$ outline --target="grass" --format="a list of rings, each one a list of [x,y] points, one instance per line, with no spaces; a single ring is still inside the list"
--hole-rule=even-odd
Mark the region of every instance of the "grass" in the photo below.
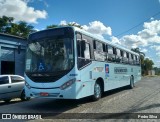
[[[160,76],[160,75],[146,75],[143,77],[156,77]]]

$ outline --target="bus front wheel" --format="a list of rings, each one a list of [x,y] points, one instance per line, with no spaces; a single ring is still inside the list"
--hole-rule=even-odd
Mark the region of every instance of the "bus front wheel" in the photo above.
[[[94,86],[94,93],[92,97],[93,100],[96,101],[100,99],[102,95],[102,91],[101,84],[98,82],[96,82]]]
[[[6,104],[7,103],[8,103],[12,100],[10,99],[6,99],[4,100]]]
[[[22,101],[26,101],[30,100],[30,97],[26,97],[24,89],[21,94],[20,98]]]

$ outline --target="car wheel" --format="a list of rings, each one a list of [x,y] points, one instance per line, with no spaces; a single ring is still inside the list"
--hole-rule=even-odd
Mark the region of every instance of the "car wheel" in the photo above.
[[[130,78],[130,89],[133,89],[134,87],[134,77],[132,75]]]
[[[20,100],[21,99],[23,101],[31,100],[30,99],[30,97],[26,97],[24,89],[21,94]]]
[[[8,103],[12,100],[10,99],[5,99],[4,101],[7,103]]]
[[[101,86],[99,82],[96,82],[94,86],[94,93],[92,97],[93,100],[96,101],[100,99],[102,95],[102,90]]]

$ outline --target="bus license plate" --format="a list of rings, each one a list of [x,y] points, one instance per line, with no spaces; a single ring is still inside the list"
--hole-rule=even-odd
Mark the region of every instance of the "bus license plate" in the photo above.
[[[49,96],[49,94],[45,92],[41,92],[40,95],[41,96]]]

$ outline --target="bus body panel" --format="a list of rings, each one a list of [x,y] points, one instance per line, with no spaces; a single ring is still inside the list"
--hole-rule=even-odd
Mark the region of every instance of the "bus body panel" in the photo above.
[[[128,85],[130,85],[130,79],[132,75],[134,78],[134,82],[140,81],[141,77],[141,70],[140,66],[134,65],[125,64],[113,62],[92,60],[89,64],[87,64],[80,68],[78,68],[78,60],[77,62],[78,57],[77,50],[76,33],[77,31],[82,33],[83,34],[91,36],[92,35],[87,33],[76,28],[73,28],[74,32],[74,37],[73,41],[74,49],[73,47],[74,53],[74,66],[71,71],[66,74],[55,82],[40,82],[32,81],[25,73],[26,83],[32,88],[28,88],[26,84],[25,87],[25,92],[27,97],[31,97],[36,98],[40,97],[43,98],[66,99],[78,99],[93,95],[94,93],[94,86],[97,79],[101,78],[104,85],[104,91],[106,91],[114,89]],[[70,86],[65,89],[61,89],[61,86],[72,79],[75,79],[75,82]],[[106,41],[107,45],[112,43]],[[132,51],[126,50],[130,53]],[[137,55],[136,53],[132,52],[133,54]],[[103,42],[105,42],[104,39]],[[26,65],[28,65],[27,62]],[[47,94],[44,93],[49,93]]]
[[[30,85],[31,89],[28,89],[25,85],[26,96],[31,97],[44,97],[39,95],[41,94],[39,93],[47,93],[51,94],[49,96],[45,96],[45,98],[54,98],[58,99],[59,98],[64,99],[62,98],[69,99],[77,99],[76,96],[77,96],[76,94],[76,90],[77,88],[76,87],[80,85],[77,85],[76,80],[74,84],[73,84],[67,88],[63,90],[62,91],[60,87],[63,85],[63,84],[72,79],[77,78],[75,79],[80,79],[80,78],[77,74],[74,67],[74,69],[73,69],[66,75],[55,82],[45,83],[45,81],[42,83],[40,83],[34,82],[25,75],[26,81],[29,85]],[[64,97],[59,97],[62,95]]]

